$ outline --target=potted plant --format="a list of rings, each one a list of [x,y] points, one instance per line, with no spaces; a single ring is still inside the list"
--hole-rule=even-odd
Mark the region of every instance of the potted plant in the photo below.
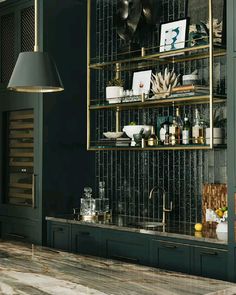
[[[114,78],[115,79],[110,80],[107,84],[106,91],[106,96],[107,100],[111,103],[113,102],[114,103],[120,102],[120,97],[124,96],[123,95],[123,80]]]
[[[219,107],[215,109],[213,113],[213,144],[216,145],[224,144],[225,131],[227,119],[224,116],[224,112],[222,107]],[[206,144],[210,144],[210,136],[209,119],[207,123],[206,134]]]

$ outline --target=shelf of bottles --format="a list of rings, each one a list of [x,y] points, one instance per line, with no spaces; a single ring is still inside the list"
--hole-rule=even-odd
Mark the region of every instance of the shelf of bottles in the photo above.
[[[14,205],[29,206],[34,206],[34,114],[32,109],[27,110],[13,111],[5,113],[6,119],[7,134],[6,145],[7,162],[6,169],[6,185],[5,189],[6,199],[6,203]]]
[[[209,110],[209,105],[177,106],[173,103],[172,107],[162,108],[150,108],[146,110],[137,108],[136,110],[128,109],[121,112],[118,110],[99,110],[99,126],[93,128],[95,135],[97,135],[97,140],[92,140],[90,150],[132,150],[136,151],[145,150],[206,150],[211,149],[210,142],[210,125],[208,116]],[[213,107],[214,115],[214,124],[219,127],[214,129],[213,139],[214,148],[226,148],[226,134],[224,134],[224,128],[226,123],[225,114],[225,106],[219,103]],[[118,131],[110,133],[107,128],[111,128]],[[119,138],[111,138],[116,136]]]

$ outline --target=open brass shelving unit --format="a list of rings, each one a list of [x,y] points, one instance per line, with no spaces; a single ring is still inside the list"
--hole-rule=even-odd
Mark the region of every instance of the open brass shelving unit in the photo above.
[[[213,45],[213,9],[212,0],[208,0],[209,8],[209,36],[207,45],[188,47],[174,51],[150,53],[150,48],[141,48],[139,56],[129,58],[100,62],[95,58],[91,58],[91,46],[90,42],[91,34],[91,0],[88,0],[87,13],[88,13],[87,34],[87,150],[91,151],[108,150],[189,150],[209,150],[214,148],[213,141],[213,105],[216,103],[226,103],[226,96],[220,96],[214,95],[213,82],[213,66],[215,57],[226,56],[227,52],[225,48]],[[99,110],[115,110],[116,114],[116,132],[120,131],[120,114],[123,110],[156,107],[154,108],[169,106],[173,105],[173,102],[176,106],[180,105],[203,104],[209,104],[210,145],[166,146],[146,147],[142,148],[136,147],[127,147],[105,146],[100,142],[91,141],[91,112]],[[109,70],[115,73],[116,78],[121,78],[121,72],[149,68],[158,63],[163,64],[177,63],[197,60],[209,58],[209,85],[207,91],[201,94],[195,95],[174,96],[167,99],[152,100],[144,97],[140,97],[139,101],[131,102],[123,102],[111,104],[104,102],[104,99],[93,99],[91,96],[91,70]],[[218,147],[226,148],[226,144]]]

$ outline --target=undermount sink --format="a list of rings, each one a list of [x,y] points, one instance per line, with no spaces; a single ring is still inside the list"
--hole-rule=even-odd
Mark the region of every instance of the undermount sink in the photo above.
[[[151,229],[163,226],[164,224],[161,222],[139,222],[138,225],[139,226],[146,229]]]

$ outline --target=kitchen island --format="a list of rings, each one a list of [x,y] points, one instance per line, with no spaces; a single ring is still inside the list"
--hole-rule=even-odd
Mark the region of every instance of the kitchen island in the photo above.
[[[78,255],[27,244],[0,241],[0,294],[25,294],[34,295],[41,294],[86,295],[84,294],[105,295],[119,295],[123,294],[130,295],[140,294],[145,295],[184,295],[222,294],[233,295],[236,291],[236,285],[231,283],[185,275],[177,273],[163,271],[158,269],[105,259]]]

